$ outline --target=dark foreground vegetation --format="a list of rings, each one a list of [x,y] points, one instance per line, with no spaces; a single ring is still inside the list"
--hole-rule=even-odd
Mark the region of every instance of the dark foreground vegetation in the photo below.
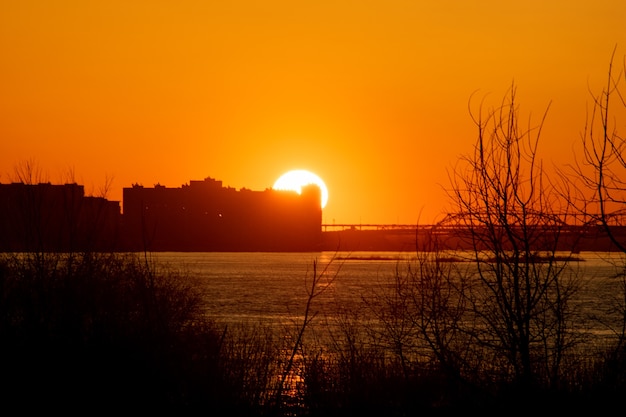
[[[466,411],[507,413],[546,411],[596,411],[622,409],[626,389],[626,354],[620,337],[594,351],[562,349],[558,374],[542,367],[554,358],[533,357],[532,382],[519,377],[495,350],[444,345],[464,340],[451,335],[456,331],[454,318],[449,311],[410,311],[415,305],[400,296],[416,297],[415,273],[397,275],[395,288],[368,303],[383,325],[366,324],[354,319],[361,313],[349,312],[335,321],[329,343],[323,344],[303,335],[325,330],[312,320],[321,278],[312,280],[309,304],[303,307],[302,326],[286,331],[249,324],[238,327],[219,325],[203,314],[201,295],[190,279],[174,271],[163,269],[137,254],[74,254],[4,254],[0,263],[0,347],[1,400],[4,408],[24,412],[38,410],[87,413],[131,411],[240,416],[267,416],[438,415]],[[417,313],[443,326],[437,330],[415,320]],[[427,340],[427,336],[447,337],[447,341]]]

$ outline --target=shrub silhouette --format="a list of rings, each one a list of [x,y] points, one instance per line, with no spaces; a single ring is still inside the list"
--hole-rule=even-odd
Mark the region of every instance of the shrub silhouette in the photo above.
[[[201,315],[199,296],[184,278],[172,272],[156,274],[152,266],[132,255],[90,254],[5,255],[0,262],[0,299],[2,315],[0,321],[0,370],[6,389],[2,392],[3,402],[21,408],[44,406],[52,409],[89,411],[107,409],[130,408],[162,410],[174,407],[179,411],[202,405],[208,408],[220,403],[228,403],[231,393],[218,373],[221,335],[211,321]]]

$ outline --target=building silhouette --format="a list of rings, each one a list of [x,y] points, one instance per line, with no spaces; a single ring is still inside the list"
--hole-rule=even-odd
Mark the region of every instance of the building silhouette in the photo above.
[[[121,236],[121,221],[120,204],[116,201],[110,201],[104,198],[85,196],[83,185],[74,184],[55,185],[48,183],[28,184],[20,183],[0,184],[0,251],[9,252],[53,252],[92,251],[109,251],[118,249]]]
[[[209,177],[201,181],[194,181],[177,188],[169,188],[158,184],[150,189],[137,184],[123,190],[123,228],[125,235],[124,246],[130,250],[163,251],[312,251],[321,249],[321,226],[322,212],[320,204],[321,191],[315,184],[303,188],[301,193],[268,189],[263,191],[241,190],[222,186],[222,182]]]
[[[123,211],[118,202],[99,197],[85,196],[83,185],[73,184],[54,185],[49,183],[28,184],[22,183],[0,184],[0,251],[9,252],[135,251],[312,251],[321,249],[321,190],[315,185],[304,187],[301,193],[268,189],[261,191],[223,187],[221,182],[210,177],[200,181],[194,181],[177,188],[170,188],[158,184],[150,188],[137,185],[123,189]]]

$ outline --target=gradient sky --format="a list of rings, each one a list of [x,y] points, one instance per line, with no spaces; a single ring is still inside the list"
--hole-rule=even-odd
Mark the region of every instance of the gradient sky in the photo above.
[[[14,180],[14,168],[31,160],[47,180],[57,184],[72,179],[85,186],[87,194],[99,195],[108,179],[112,182],[107,198],[121,201],[122,189],[135,183],[173,187],[212,176],[227,186],[263,191],[288,169],[308,169],[324,179],[331,195],[323,216],[323,223],[431,223],[446,210],[447,172],[462,154],[471,152],[476,133],[468,112],[468,101],[474,92],[496,106],[514,81],[522,114],[538,121],[550,104],[539,151],[545,162],[561,164],[570,160],[584,127],[586,110],[590,103],[589,89],[597,90],[604,85],[611,53],[616,46],[620,64],[626,52],[626,0],[528,0],[521,2],[495,0],[275,1],[232,0],[122,1],[19,0],[0,3],[0,183]]]

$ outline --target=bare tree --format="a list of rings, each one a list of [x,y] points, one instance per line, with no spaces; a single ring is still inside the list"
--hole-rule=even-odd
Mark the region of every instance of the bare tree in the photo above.
[[[611,241],[619,251],[626,253],[626,238],[620,231],[624,225],[624,215],[626,213],[626,138],[618,130],[619,112],[626,110],[626,57],[622,63],[622,70],[616,69],[615,60],[616,49],[614,49],[609,62],[606,85],[598,95],[590,91],[592,99],[592,107],[588,115],[582,139],[582,159],[576,161],[574,168],[575,180],[582,182],[581,199],[577,201],[576,205],[590,221],[601,225]]]
[[[626,120],[626,56],[622,60],[621,68],[617,65],[616,58],[617,48],[614,48],[609,61],[606,83],[598,94],[589,89],[593,104],[588,114],[582,138],[582,157],[578,158],[573,166],[573,175],[568,176],[569,181],[579,198],[572,201],[572,205],[585,216],[590,224],[601,228],[612,244],[611,249],[626,256],[626,137],[619,131],[620,121]],[[621,291],[616,291],[612,299],[608,299],[605,304],[608,318],[602,322],[617,336],[614,352],[616,358],[623,357],[623,350],[626,345],[626,260],[623,255],[615,264],[616,275],[620,280]],[[615,366],[619,361],[608,366]]]
[[[47,176],[43,172],[38,163],[33,159],[23,161],[15,166],[11,177],[11,181],[31,185],[47,181]]]
[[[108,198],[109,195],[114,181],[114,176],[107,174],[105,176],[103,184],[99,187],[97,195],[98,197],[107,198]]]
[[[514,83],[499,106],[484,112],[484,102],[477,112],[469,110],[478,133],[473,153],[465,156],[449,175],[451,185],[448,192],[453,204],[452,212],[442,223],[455,232],[465,248],[469,248],[470,274],[459,295],[467,306],[464,332],[471,342],[467,345],[476,350],[474,357],[489,358],[480,366],[491,366],[505,378],[527,388],[537,384],[553,386],[560,380],[564,354],[575,338],[570,323],[571,306],[568,302],[576,289],[575,274],[568,270],[568,256],[562,257],[556,252],[569,247],[563,243],[568,217],[568,208],[551,186],[538,155],[538,145],[547,110],[538,125],[523,128],[520,123]]]

